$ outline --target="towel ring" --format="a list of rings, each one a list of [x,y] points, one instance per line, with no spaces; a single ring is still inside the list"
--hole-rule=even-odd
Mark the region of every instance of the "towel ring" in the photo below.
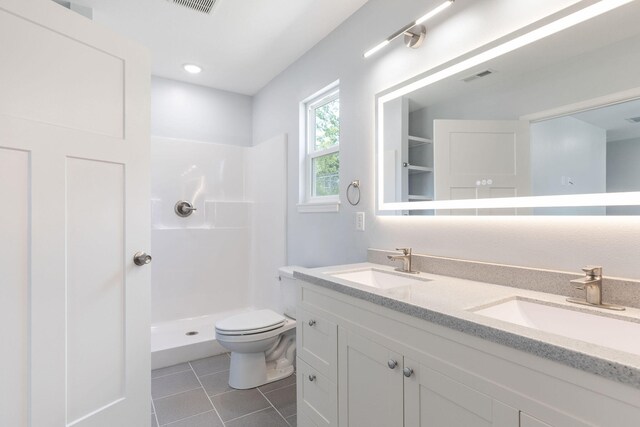
[[[353,180],[347,187],[346,192],[346,196],[349,203],[354,206],[358,205],[360,201],[360,184],[359,180]],[[351,200],[350,193],[350,191],[353,186],[353,190],[357,190],[357,197],[355,201],[355,202]]]

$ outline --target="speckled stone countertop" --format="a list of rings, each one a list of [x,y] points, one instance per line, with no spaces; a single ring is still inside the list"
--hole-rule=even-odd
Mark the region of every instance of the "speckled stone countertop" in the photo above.
[[[473,311],[515,298],[530,300],[540,303],[640,323],[640,309],[632,308],[619,312],[570,304],[562,296],[426,273],[415,276],[395,272],[391,267],[370,263],[362,263],[309,269],[301,268],[294,270],[294,277],[313,284],[449,328],[536,355],[640,389],[640,354],[635,354],[550,333],[481,315]],[[429,280],[422,285],[385,290],[369,287],[333,276],[337,272],[357,271],[372,268],[411,278]],[[630,340],[638,340],[640,337],[629,337]]]

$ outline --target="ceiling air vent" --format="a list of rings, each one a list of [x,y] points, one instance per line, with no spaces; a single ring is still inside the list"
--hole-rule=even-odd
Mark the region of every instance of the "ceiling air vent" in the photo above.
[[[633,117],[625,119],[625,120],[631,123],[636,124],[640,123],[640,117]]]
[[[217,0],[167,0],[171,3],[185,7],[201,13],[210,14]]]
[[[491,69],[487,69],[476,73],[461,80],[465,82],[470,82],[480,78],[482,78],[490,75],[496,73],[496,71]]]

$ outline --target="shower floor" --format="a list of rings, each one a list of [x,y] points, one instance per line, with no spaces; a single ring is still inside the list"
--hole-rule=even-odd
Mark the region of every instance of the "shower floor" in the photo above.
[[[230,360],[227,353],[151,371],[152,373],[151,426],[181,427],[293,427],[297,426],[296,401],[296,374],[282,380],[249,390],[234,390],[228,386],[229,364]]]
[[[211,356],[226,352],[227,351],[215,341],[215,323],[223,318],[251,310],[251,307],[208,315],[165,322],[156,323],[151,326],[151,351],[152,369],[157,369]]]

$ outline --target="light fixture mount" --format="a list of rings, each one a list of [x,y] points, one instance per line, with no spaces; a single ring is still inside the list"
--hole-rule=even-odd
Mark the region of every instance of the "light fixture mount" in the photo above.
[[[408,24],[388,37],[384,40],[372,48],[366,51],[363,55],[364,58],[367,58],[383,48],[391,42],[402,35],[404,35],[404,39],[405,45],[411,48],[417,48],[421,46],[425,38],[426,32],[426,28],[421,24],[425,22],[449,7],[456,1],[454,0],[445,0],[442,4],[416,20]]]
[[[417,25],[404,32],[404,42],[406,46],[412,48],[416,49],[420,47],[425,39],[426,33],[426,27],[422,25]]]

